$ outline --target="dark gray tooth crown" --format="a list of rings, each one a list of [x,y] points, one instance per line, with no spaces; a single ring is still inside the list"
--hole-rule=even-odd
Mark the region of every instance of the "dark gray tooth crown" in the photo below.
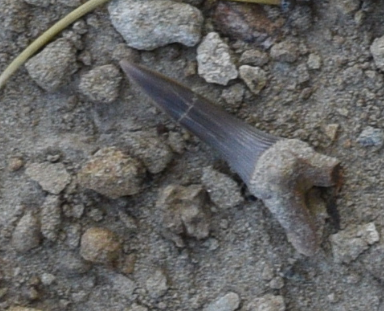
[[[165,76],[141,66],[124,60],[119,63],[129,78],[141,87],[144,91],[161,109],[175,120],[179,124],[194,134],[217,151],[230,165],[240,176],[246,183],[250,180],[255,164],[263,152],[280,139],[279,138],[260,131],[240,120],[234,117],[212,103],[208,100],[175,81]]]

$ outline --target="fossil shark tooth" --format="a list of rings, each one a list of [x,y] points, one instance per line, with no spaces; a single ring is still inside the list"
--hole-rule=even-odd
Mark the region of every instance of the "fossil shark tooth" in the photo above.
[[[123,60],[119,64],[129,78],[139,86],[159,107],[179,124],[194,134],[217,151],[240,176],[247,185],[251,193],[263,201],[285,230],[289,240],[300,253],[310,256],[317,252],[320,242],[316,232],[316,227],[307,208],[306,192],[314,186],[327,187],[338,184],[340,173],[340,163],[337,159],[317,153],[307,143],[294,139],[283,139],[263,132],[232,116],[203,97],[177,82],[163,75],[136,64]]]

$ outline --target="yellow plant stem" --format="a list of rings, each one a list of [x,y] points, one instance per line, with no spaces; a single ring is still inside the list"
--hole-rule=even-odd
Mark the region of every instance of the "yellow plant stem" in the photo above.
[[[0,89],[4,86],[6,82],[18,69],[21,66],[32,56],[40,49],[50,41],[56,35],[68,26],[86,14],[92,11],[97,7],[111,0],[89,0],[71,12],[52,26],[28,46],[22,53],[18,55],[4,71],[0,77]]]

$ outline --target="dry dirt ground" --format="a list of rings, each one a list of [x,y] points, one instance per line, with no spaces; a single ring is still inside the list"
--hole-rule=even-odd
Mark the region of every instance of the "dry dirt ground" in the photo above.
[[[182,1],[199,9],[204,17],[202,37],[213,31],[228,45],[233,63],[238,67],[242,64],[258,65],[266,72],[266,85],[256,96],[240,78],[233,79],[226,85],[207,83],[196,71],[197,46],[188,47],[175,43],[149,51],[131,50],[111,23],[106,5],[87,15],[56,38],[65,38],[75,45],[76,70],[68,72],[69,81],[51,92],[41,88],[23,66],[10,80],[0,94],[0,310],[117,310],[167,310],[171,311],[192,310],[288,310],[292,311],[307,310],[384,310],[384,232],[382,152],[384,119],[382,101],[384,94],[379,54],[374,60],[372,46],[375,39],[384,35],[384,2],[377,0],[335,0],[306,2],[285,13],[275,7],[213,1]],[[344,168],[344,183],[338,195],[333,189],[320,189],[320,195],[328,207],[320,251],[312,257],[301,256],[288,241],[284,231],[263,204],[249,194],[241,181],[210,148],[179,127],[152,105],[149,99],[120,73],[117,97],[112,100],[91,100],[80,84],[81,77],[96,67],[113,64],[117,69],[120,55],[132,57],[140,63],[182,82],[250,124],[275,135],[306,141],[320,152],[338,158]],[[203,168],[211,166],[221,174],[217,185],[229,178],[241,191],[241,200],[228,209],[206,198],[204,202],[209,233],[201,239],[182,233],[167,234],[164,230],[165,221],[156,203],[167,185],[202,185]],[[0,66],[1,70],[35,38],[61,17],[71,11],[81,1],[36,1],[0,0]],[[149,156],[157,156],[166,163],[159,169],[147,169],[139,190],[123,196],[101,194],[78,183],[78,174],[97,151],[111,146],[125,153],[144,148],[141,155],[131,155],[140,161]],[[170,161],[156,148],[146,152],[145,143],[133,147],[126,144],[125,136],[138,132],[151,134],[171,151]],[[272,55],[271,48],[281,42],[289,42],[291,50],[280,52],[288,57]],[[241,59],[245,51],[257,51],[253,60]],[[221,194],[224,201],[238,193],[233,190]]]

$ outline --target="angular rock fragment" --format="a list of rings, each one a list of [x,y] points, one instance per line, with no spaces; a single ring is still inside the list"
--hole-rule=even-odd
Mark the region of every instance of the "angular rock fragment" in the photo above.
[[[80,92],[87,97],[90,101],[98,103],[112,103],[118,96],[120,83],[122,79],[120,72],[114,65],[105,65],[94,68],[90,71],[82,76],[80,80],[79,89]]]
[[[241,194],[240,188],[238,184],[228,176],[215,170],[211,167],[207,167],[203,169],[202,182],[206,188],[209,195],[213,203],[220,208],[231,208],[237,205],[243,203],[244,199]]]
[[[282,296],[277,295],[277,296],[271,294],[267,294],[263,296],[255,299],[247,305],[246,310],[247,311],[284,311],[286,310],[284,300]]]
[[[41,87],[48,92],[52,92],[54,91],[68,81],[73,73],[77,71],[78,67],[76,61],[76,49],[70,42],[65,39],[59,39],[49,44],[38,54],[30,59],[25,65],[28,72],[32,79]]]
[[[370,47],[370,51],[374,59],[374,61],[378,69],[383,70],[384,70],[384,36],[381,37],[377,38],[373,41],[373,42]]]
[[[36,247],[40,244],[41,237],[40,232],[40,225],[36,217],[31,212],[27,212],[19,221],[13,233],[11,242],[13,246],[17,251],[21,253],[25,253],[32,249]]]
[[[283,41],[272,46],[270,53],[270,56],[276,61],[283,62],[292,63],[297,60],[299,53],[297,45],[288,41]]]
[[[374,128],[370,126],[368,126],[362,131],[357,139],[357,142],[364,147],[370,147],[374,146],[378,149],[382,147],[384,142],[384,132],[383,130],[378,128]]]
[[[156,207],[161,210],[161,217],[162,225],[171,233],[177,235],[183,235],[183,234],[200,239],[206,238],[209,234],[209,215],[208,211],[205,207],[206,199],[206,193],[200,185],[193,185],[186,187],[175,185],[169,185],[162,190],[156,203]],[[175,238],[178,242],[182,244],[182,242]]]
[[[203,39],[197,50],[198,72],[207,82],[225,85],[231,80],[237,78],[238,72],[233,62],[232,62],[228,45],[220,38],[219,34],[215,32],[211,32]]]
[[[53,163],[45,162],[43,163],[33,163],[28,166],[25,172],[31,179],[39,183],[40,186],[46,191],[52,194],[58,194],[64,190],[66,186],[70,183],[71,179],[64,166],[62,163]]]
[[[151,50],[172,43],[180,43],[189,46],[195,46],[200,40],[203,17],[200,11],[196,8],[190,5],[174,1],[156,0],[115,0],[110,3],[108,7],[110,16],[112,23],[116,29],[124,38],[130,47],[141,50]]]
[[[349,263],[354,260],[371,245],[379,241],[379,235],[377,231],[374,223],[368,223],[364,225],[354,226],[347,227],[346,229],[335,234],[330,237],[334,259],[338,263]]]
[[[253,94],[258,95],[265,86],[267,82],[267,75],[265,71],[259,67],[254,67],[246,65],[244,65],[239,68],[240,77],[246,84],[250,90]]]
[[[117,235],[113,232],[105,228],[91,227],[84,233],[81,239],[80,254],[85,260],[95,263],[110,264],[117,260],[120,255],[122,250],[120,241]]]
[[[146,288],[148,292],[148,293],[151,297],[156,299],[159,298],[164,295],[167,291],[169,287],[167,277],[163,270],[159,269],[158,269],[147,279],[146,284]]]
[[[109,147],[100,150],[86,163],[78,174],[78,181],[81,186],[88,188],[114,199],[124,196],[136,194],[141,190],[141,185],[145,171],[139,161],[125,154],[119,150],[113,147]]]
[[[51,195],[46,198],[44,203],[41,208],[41,231],[44,237],[52,241],[56,241],[58,236],[61,223],[61,207],[60,209],[61,202],[59,197]]]
[[[230,292],[225,295],[216,299],[216,300],[210,303],[202,309],[204,310],[202,311],[232,311],[236,310],[239,306],[240,302],[240,298],[237,294],[233,292]]]

